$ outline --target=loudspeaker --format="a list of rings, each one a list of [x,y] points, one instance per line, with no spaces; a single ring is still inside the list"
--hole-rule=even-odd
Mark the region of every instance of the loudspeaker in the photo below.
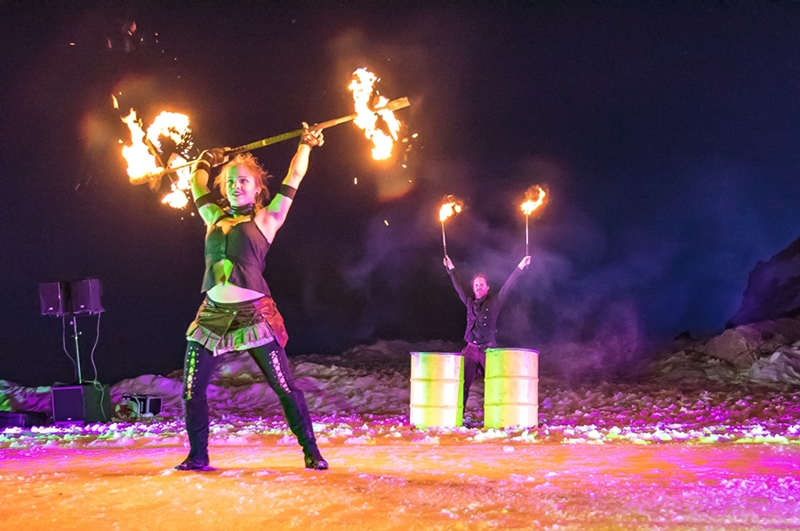
[[[109,385],[101,385],[99,389],[89,382],[82,385],[63,387],[53,387],[51,392],[52,396],[52,403],[53,419],[55,424],[78,424],[98,422],[106,422],[111,420]]]
[[[70,312],[75,315],[100,313],[104,311],[101,302],[102,286],[98,279],[89,278],[69,282],[70,290]]]
[[[67,290],[68,286],[63,282],[48,282],[39,284],[39,288],[41,315],[48,316],[64,317],[68,312],[68,295]]]
[[[41,315],[61,317],[72,315],[95,314],[105,312],[101,304],[102,286],[98,279],[89,278],[67,282],[54,282],[40,283],[39,288]]]
[[[41,426],[46,424],[46,414],[38,412],[14,412],[0,411],[0,428],[12,427],[29,428],[35,426]]]

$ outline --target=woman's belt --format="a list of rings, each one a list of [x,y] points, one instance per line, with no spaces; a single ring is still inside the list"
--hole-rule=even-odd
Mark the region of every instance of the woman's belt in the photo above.
[[[275,340],[283,347],[289,339],[283,320],[272,298],[266,296],[258,300],[235,303],[219,303],[207,298],[202,303],[194,320],[187,329],[187,338],[200,343],[217,355],[232,351],[242,350],[263,345]]]

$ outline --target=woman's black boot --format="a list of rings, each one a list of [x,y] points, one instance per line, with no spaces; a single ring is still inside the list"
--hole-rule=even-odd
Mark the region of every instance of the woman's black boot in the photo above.
[[[188,457],[180,464],[175,467],[178,470],[195,471],[210,470],[208,451],[209,421],[207,401],[196,398],[184,401],[186,430],[190,445],[190,452]]]
[[[330,467],[319,451],[313,430],[313,426],[304,395],[301,390],[295,389],[289,393],[280,396],[280,401],[290,428],[303,448],[305,467],[310,469],[321,470],[326,470]]]

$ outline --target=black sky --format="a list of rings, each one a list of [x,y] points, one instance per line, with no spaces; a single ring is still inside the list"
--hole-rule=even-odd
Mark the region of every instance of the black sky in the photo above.
[[[501,318],[501,339],[508,345],[538,348],[572,341],[657,342],[687,329],[699,334],[719,330],[738,307],[750,270],[800,236],[798,171],[800,160],[800,4],[795,2],[697,3],[486,3],[210,2],[69,4],[0,2],[0,156],[3,189],[0,378],[33,385],[71,380],[71,366],[61,350],[61,319],[39,316],[38,282],[93,277],[102,280],[104,312],[95,357],[102,381],[109,383],[144,373],[167,373],[182,366],[184,332],[200,301],[203,227],[195,216],[163,206],[146,188],[129,186],[118,140],[130,138],[110,100],[117,93],[123,112],[133,106],[148,124],[162,109],[189,114],[198,148],[238,145],[352,112],[349,78],[362,65],[381,76],[380,91],[390,97],[408,96],[413,106],[398,115],[416,137],[387,164],[370,161],[367,141],[349,124],[326,131],[326,145],[317,150],[287,222],[270,250],[266,275],[290,331],[289,353],[331,353],[378,339],[460,339],[465,314],[443,271],[436,205],[446,193],[464,198],[468,210],[448,224],[448,250],[462,273],[484,269],[497,289],[524,253],[524,219],[517,209],[526,187],[546,181],[553,199],[532,227],[533,266]],[[273,174],[282,178],[295,146],[287,142],[255,152]],[[96,318],[81,317],[82,355],[86,361],[95,336]]]

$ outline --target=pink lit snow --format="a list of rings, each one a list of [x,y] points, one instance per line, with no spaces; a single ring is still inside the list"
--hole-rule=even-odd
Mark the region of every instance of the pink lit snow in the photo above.
[[[216,529],[443,529],[800,529],[800,393],[789,388],[742,385],[676,389],[657,385],[603,385],[569,389],[545,378],[539,387],[540,425],[537,429],[431,428],[422,431],[408,424],[408,375],[395,367],[326,366],[313,359],[295,360],[295,374],[307,395],[321,449],[332,467],[328,472],[305,471],[301,452],[277,408],[277,401],[242,358],[227,363],[213,389],[211,451],[213,472],[187,473],[172,469],[186,454],[177,379],[151,376],[121,382],[111,391],[115,402],[125,393],[157,393],[164,396],[166,408],[158,417],[72,427],[7,428],[0,433],[0,529],[154,529],[189,530]],[[18,402],[46,407],[47,389],[15,388],[7,384],[1,390]],[[481,426],[482,385],[477,381],[467,410],[471,425]]]

